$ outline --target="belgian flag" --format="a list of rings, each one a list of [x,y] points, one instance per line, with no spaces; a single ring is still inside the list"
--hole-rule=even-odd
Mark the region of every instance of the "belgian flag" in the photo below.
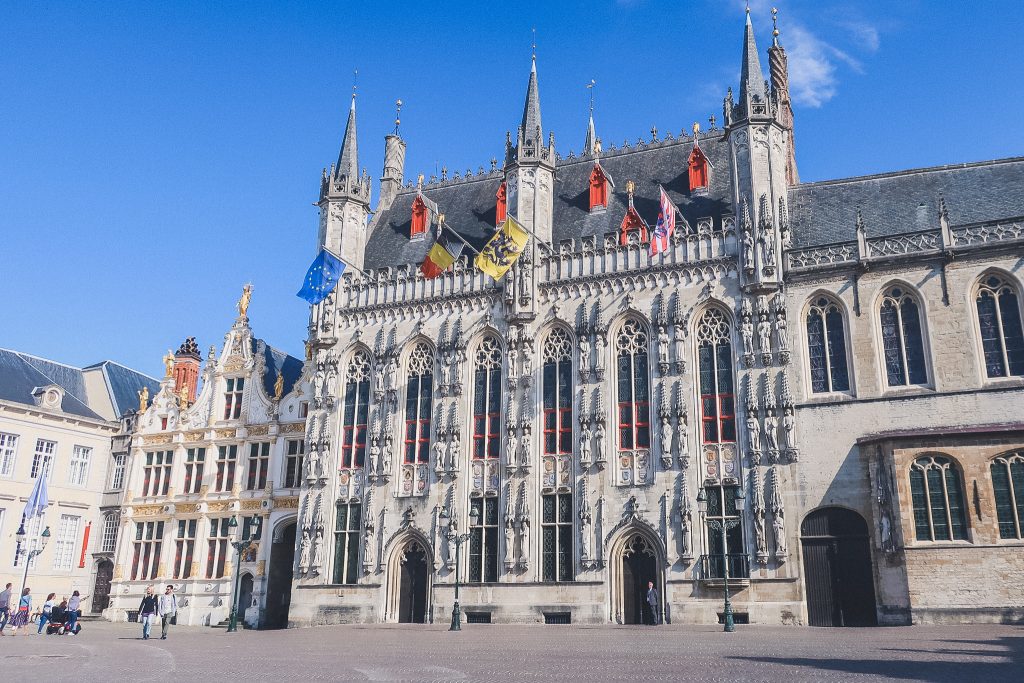
[[[420,270],[426,278],[434,278],[450,267],[461,254],[463,247],[463,241],[442,226],[440,230],[436,241],[429,251],[425,260],[421,265]]]

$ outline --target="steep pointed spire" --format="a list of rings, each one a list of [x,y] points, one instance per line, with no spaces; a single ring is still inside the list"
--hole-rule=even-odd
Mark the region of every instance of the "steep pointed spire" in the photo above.
[[[767,114],[766,92],[763,73],[761,69],[756,41],[748,7],[746,11],[746,18],[744,42],[741,71],[740,90],[739,94],[741,111],[748,116],[753,113]]]
[[[583,150],[583,154],[592,154],[600,151],[597,145],[597,138],[593,115],[594,107],[594,90],[596,83],[593,79],[586,87],[590,90],[590,106],[588,127]]]
[[[337,163],[336,172],[338,176],[346,176],[351,179],[358,178],[358,156],[356,126],[356,95],[353,91],[352,98],[342,145]]]
[[[543,137],[541,125],[541,116],[537,78],[536,55],[532,59],[532,63],[521,126],[521,134],[525,140],[534,140],[538,148]]]

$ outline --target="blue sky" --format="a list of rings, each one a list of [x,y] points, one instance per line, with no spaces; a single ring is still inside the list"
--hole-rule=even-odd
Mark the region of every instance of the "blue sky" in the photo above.
[[[597,130],[606,143],[648,137],[651,126],[676,133],[720,113],[725,88],[738,82],[744,3],[732,0],[590,2],[440,3],[82,2],[0,4],[0,255],[0,345],[79,365],[110,358],[156,375],[162,353],[194,334],[203,348],[223,342],[243,282],[256,286],[249,314],[255,334],[296,355],[301,354],[308,309],[295,295],[315,248],[319,171],[337,157],[355,68],[358,72],[359,159],[376,180],[383,165],[383,137],[393,126],[395,98],[403,99],[402,134],[408,145],[406,176],[481,167],[502,154],[505,131],[518,125],[530,62],[531,28],[535,26],[543,119],[562,154],[582,147],[588,103],[587,83],[595,78]],[[781,39],[790,56],[798,161],[803,181],[1024,155],[1022,71],[1024,8],[1020,2],[832,2],[828,0],[779,0]],[[770,3],[759,0],[751,4],[763,61],[771,38]]]

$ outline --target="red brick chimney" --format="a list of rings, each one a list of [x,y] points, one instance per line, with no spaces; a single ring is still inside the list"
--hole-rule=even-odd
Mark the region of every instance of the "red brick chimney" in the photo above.
[[[188,337],[175,354],[172,375],[174,379],[175,395],[180,396],[182,387],[187,387],[187,397],[190,404],[194,402],[196,398],[201,358],[199,348],[194,337]]]

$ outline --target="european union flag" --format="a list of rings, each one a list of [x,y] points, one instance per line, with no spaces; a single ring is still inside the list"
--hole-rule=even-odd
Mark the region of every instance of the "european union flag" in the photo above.
[[[302,289],[296,295],[314,305],[320,303],[333,291],[346,267],[345,263],[325,249],[321,249],[319,253],[307,271]]]

